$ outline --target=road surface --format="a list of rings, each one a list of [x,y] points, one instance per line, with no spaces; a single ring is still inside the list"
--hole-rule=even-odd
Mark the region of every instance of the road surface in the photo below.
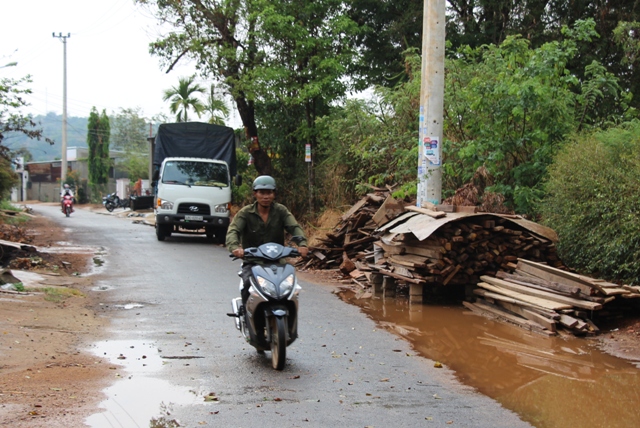
[[[69,241],[76,244],[102,247],[94,261],[102,267],[94,275],[101,315],[111,320],[105,339],[90,345],[90,351],[122,367],[112,386],[105,391],[108,398],[100,405],[104,408],[86,421],[92,427],[148,427],[152,421],[157,426],[310,427],[329,426],[352,427],[526,427],[530,425],[492,400],[459,383],[451,370],[434,367],[434,362],[418,356],[404,340],[380,328],[353,306],[343,302],[334,293],[336,286],[301,282],[299,339],[287,349],[287,365],[281,373],[272,369],[268,352],[263,356],[246,344],[226,313],[230,311],[230,300],[238,295],[238,261],[232,262],[225,247],[209,243],[203,236],[175,235],[159,243],[151,226],[133,223],[134,219],[79,209],[69,218],[61,217],[58,206],[34,205],[34,212],[52,217],[68,230]]]

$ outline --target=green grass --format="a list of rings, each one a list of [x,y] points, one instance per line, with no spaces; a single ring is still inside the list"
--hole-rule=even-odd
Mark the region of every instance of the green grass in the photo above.
[[[2,216],[2,220],[0,220],[0,224],[3,222],[7,224],[14,225],[26,223],[30,218],[26,216],[21,214],[20,215],[21,209],[13,205],[10,201],[5,199],[6,200],[0,200],[0,209],[3,210],[12,211],[18,213],[14,216]]]
[[[83,293],[78,290],[66,287],[47,287],[43,288],[37,288],[33,290],[36,291],[45,292],[45,300],[53,302],[58,303],[62,302],[71,297],[85,297]]]

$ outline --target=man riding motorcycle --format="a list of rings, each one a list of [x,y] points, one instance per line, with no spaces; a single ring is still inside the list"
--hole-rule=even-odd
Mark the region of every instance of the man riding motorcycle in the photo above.
[[[62,190],[61,191],[60,197],[61,207],[64,212],[64,200],[65,196],[69,196],[71,197],[73,202],[75,203],[75,198],[73,192],[70,187],[70,185],[65,183]],[[73,207],[72,210],[73,212]]]
[[[270,176],[263,175],[256,178],[252,185],[255,202],[242,208],[235,216],[228,229],[226,237],[226,245],[228,249],[235,257],[244,258],[244,248],[257,247],[266,243],[273,242],[285,245],[285,231],[294,236],[300,236],[304,238],[298,245],[298,251],[302,257],[306,257],[308,253],[307,242],[304,232],[294,217],[284,205],[274,202],[276,194],[276,181]],[[243,289],[241,293],[243,304],[247,301],[249,293],[251,269],[253,264],[249,261],[244,261],[242,267]]]

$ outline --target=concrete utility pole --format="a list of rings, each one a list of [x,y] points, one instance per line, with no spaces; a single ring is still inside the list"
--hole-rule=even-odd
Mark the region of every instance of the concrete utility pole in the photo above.
[[[419,137],[418,183],[417,198],[417,207],[429,202],[436,205],[441,202],[442,190],[442,173],[441,169],[442,161],[443,115],[444,79],[445,35],[445,0],[424,0],[423,31],[421,82]]]
[[[63,186],[67,173],[67,69],[66,65],[67,61],[66,46],[66,39],[70,37],[70,32],[66,35],[52,33],[53,37],[61,39],[63,43],[63,113],[62,136],[62,151],[61,182],[61,187]]]

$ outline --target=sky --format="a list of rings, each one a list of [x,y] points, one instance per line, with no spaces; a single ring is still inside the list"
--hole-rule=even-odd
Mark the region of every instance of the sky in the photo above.
[[[33,82],[27,86],[33,91],[26,98],[31,105],[24,112],[36,115],[52,112],[63,114],[63,91],[64,47],[62,39],[52,36],[71,34],[66,40],[67,62],[67,116],[88,117],[93,106],[101,112],[104,108],[109,115],[123,108],[141,108],[143,117],[150,118],[159,113],[170,115],[167,102],[162,100],[163,91],[177,85],[178,78],[195,74],[194,64],[177,65],[168,75],[161,69],[159,58],[149,55],[149,43],[159,38],[163,31],[149,9],[134,4],[134,0],[4,0],[0,9],[2,24],[0,28],[0,77],[19,78],[30,74]],[[226,101],[233,114],[227,124],[233,127],[241,126],[233,104]],[[4,66],[17,61],[17,66]],[[207,82],[199,81],[204,87],[208,86]]]

